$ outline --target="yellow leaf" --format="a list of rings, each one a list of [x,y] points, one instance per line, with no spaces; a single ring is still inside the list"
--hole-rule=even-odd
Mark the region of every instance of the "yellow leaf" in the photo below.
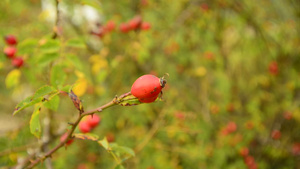
[[[75,94],[79,97],[85,94],[85,93],[87,89],[88,83],[87,79],[83,78],[79,78],[76,82],[76,83],[73,88],[74,89],[72,89]]]
[[[19,84],[21,73],[22,72],[18,69],[15,69],[10,72],[8,74],[5,80],[5,83],[7,88],[11,88]]]
[[[201,77],[201,76],[205,76],[207,72],[206,68],[201,66],[195,69],[195,75]]]
[[[76,70],[75,73],[75,75],[79,78],[84,78],[85,76],[85,74],[81,72]]]

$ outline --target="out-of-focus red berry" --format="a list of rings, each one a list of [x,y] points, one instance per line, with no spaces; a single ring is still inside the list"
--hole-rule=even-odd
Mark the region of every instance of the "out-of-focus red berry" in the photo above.
[[[278,130],[273,130],[271,136],[274,140],[276,140],[280,139],[281,135],[281,132]]]
[[[4,48],[4,53],[7,57],[11,59],[11,58],[15,57],[15,54],[17,50],[16,48],[12,46],[9,46]]]
[[[284,112],[284,118],[287,120],[291,120],[293,116],[292,117],[292,113],[287,111],[288,112]]]
[[[209,7],[206,3],[202,3],[200,6],[200,7],[203,12],[207,12],[209,9]]]
[[[242,147],[244,148],[241,148],[239,152],[240,152],[240,155],[244,157],[248,156],[249,152],[249,149],[246,147]]]
[[[143,30],[149,30],[151,28],[151,24],[148,22],[142,22],[140,28]]]
[[[249,155],[250,156],[246,156],[244,159],[245,164],[249,167],[250,166],[254,164],[255,162],[255,161],[254,157]]]
[[[292,151],[293,155],[300,155],[300,143],[294,143],[292,146]]]
[[[13,35],[8,35],[4,37],[5,41],[8,45],[16,45],[17,44],[17,40],[15,36]]]
[[[185,118],[185,114],[182,112],[176,112],[175,115],[176,118],[180,120],[184,120]]]
[[[231,121],[227,124],[226,128],[229,133],[235,132],[237,130],[237,126],[235,122]]]
[[[79,128],[80,132],[85,133],[87,133],[91,131],[91,126],[86,122],[88,121],[81,121],[79,124]]]
[[[130,31],[130,28],[128,24],[126,23],[121,23],[120,27],[119,27],[121,32],[126,33]]]
[[[78,165],[77,168],[78,169],[88,169],[88,166],[86,164],[82,163]]]
[[[64,140],[67,139],[68,133],[65,133],[61,136],[60,141],[62,142],[66,141]],[[66,143],[66,145],[70,145],[74,140],[73,139],[69,139]]]
[[[105,31],[106,32],[110,32],[114,30],[115,28],[115,22],[111,20],[112,21],[108,21],[104,27]]]
[[[269,70],[270,74],[275,75],[279,74],[278,73],[278,66],[277,62],[274,61],[270,63],[269,66]]]
[[[24,62],[23,58],[19,57],[14,57],[16,58],[12,58],[12,65],[18,68],[20,68],[24,63]]]
[[[94,115],[90,115],[88,116],[86,121],[91,128],[94,128],[95,127],[100,123],[101,119],[97,114],[92,114]]]
[[[136,29],[139,27],[142,22],[142,20],[141,16],[136,16],[130,20],[128,24],[130,28],[131,29],[135,30]]]
[[[116,141],[115,140],[115,137],[113,133],[107,133],[106,138],[109,143],[112,142]]]

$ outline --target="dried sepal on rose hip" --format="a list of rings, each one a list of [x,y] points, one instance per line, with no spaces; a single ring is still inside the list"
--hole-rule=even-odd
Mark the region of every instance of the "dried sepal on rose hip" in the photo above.
[[[131,88],[131,94],[137,98],[138,98],[140,102],[145,103],[149,103],[154,102],[162,91],[166,83],[166,81],[164,77],[160,78],[150,74],[148,74],[140,77],[134,82]]]

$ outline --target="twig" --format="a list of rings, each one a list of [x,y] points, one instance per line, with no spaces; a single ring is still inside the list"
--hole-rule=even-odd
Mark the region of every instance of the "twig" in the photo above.
[[[58,30],[59,32],[58,28],[59,22],[59,13],[60,15],[59,6],[59,0],[55,0],[56,4],[56,19],[54,29],[54,33],[52,37],[54,39],[56,39],[58,35]]]
[[[73,124],[71,129],[69,130],[67,138],[52,149],[45,153],[45,155],[31,162],[31,163],[25,168],[30,169],[34,167],[38,164],[43,161],[49,157],[51,157],[53,153],[54,153],[59,149],[64,146],[67,141],[72,138],[72,135],[76,128],[79,123],[84,116],[99,112],[100,112],[105,109],[106,109],[115,105],[117,105],[116,98],[113,99],[113,100],[106,104],[95,109],[94,109],[80,113],[77,119]]]

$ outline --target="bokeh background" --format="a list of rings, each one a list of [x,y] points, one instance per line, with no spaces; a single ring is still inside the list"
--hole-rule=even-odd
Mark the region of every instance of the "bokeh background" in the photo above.
[[[0,55],[0,167],[13,166],[36,151],[43,141],[30,134],[29,122],[34,108],[30,107],[12,116],[15,105],[44,85],[50,85],[60,89],[67,85],[77,84],[75,92],[81,99],[86,110],[95,108],[108,102],[116,95],[120,95],[129,91],[133,82],[142,74],[153,74],[160,77],[168,72],[168,83],[164,90],[163,101],[129,107],[115,106],[100,113],[102,123],[91,132],[102,138],[106,137],[110,142],[130,148],[135,151],[135,155],[122,163],[124,168],[133,169],[234,169],[238,168],[287,169],[300,168],[300,73],[300,6],[298,0],[262,0],[258,1],[236,0],[125,0],[121,1],[79,0],[60,0],[57,13],[55,0],[1,0],[0,5],[0,37],[11,34],[18,38],[17,55],[24,59],[24,65],[16,69],[2,51]],[[117,164],[113,157],[102,147],[90,140],[76,140],[73,144],[56,152],[51,159],[36,168],[68,168],[83,169],[114,168]],[[56,109],[42,108],[40,115],[43,136],[48,133],[51,141],[47,146],[49,150],[58,143],[60,135],[65,132],[69,122],[77,118],[77,111],[68,97],[60,94]],[[150,24],[150,28],[125,31],[119,26],[127,22],[140,15],[143,21]],[[111,31],[102,32],[108,22],[112,25]],[[7,44],[1,38],[0,47],[3,51]],[[54,31],[58,36],[53,39]]]

